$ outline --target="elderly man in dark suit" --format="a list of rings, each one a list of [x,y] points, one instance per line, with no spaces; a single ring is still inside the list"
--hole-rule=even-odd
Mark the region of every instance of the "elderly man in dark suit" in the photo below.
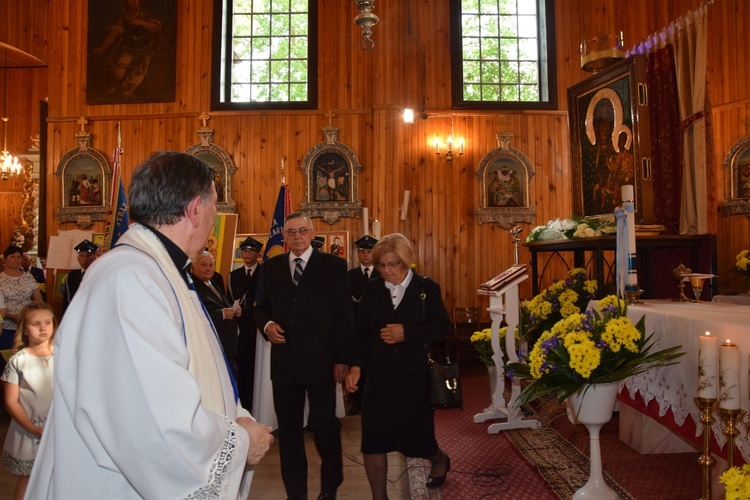
[[[239,330],[236,318],[240,316],[242,312],[240,305],[235,306],[229,302],[223,291],[213,283],[212,279],[215,269],[215,261],[213,255],[207,251],[203,251],[191,265],[191,274],[195,289],[202,301],[214,325],[224,352],[231,365],[233,373],[236,377],[237,371],[237,364],[235,360],[238,352]]]
[[[258,257],[263,246],[261,242],[251,237],[247,237],[240,245],[240,249],[244,264],[230,273],[227,282],[227,296],[230,302],[238,301],[242,311],[241,316],[237,319],[240,331],[238,357],[237,355],[238,371],[237,382],[240,398],[244,405],[249,408],[253,406],[253,395],[256,348],[257,326],[252,316],[260,273]]]
[[[352,294],[352,298],[355,304],[360,301],[365,286],[370,279],[380,276],[379,270],[373,265],[372,252],[374,247],[378,240],[369,235],[365,235],[353,243],[357,249],[357,253],[359,262],[358,266],[348,271],[348,275]],[[362,394],[365,383],[365,375],[366,371],[363,367],[361,370],[359,389],[350,394],[351,404],[346,413],[347,416],[357,415],[361,410]]]
[[[307,499],[307,460],[305,451],[303,426],[305,395],[309,402],[308,424],[313,429],[315,445],[321,457],[321,492],[317,499],[334,499],[343,477],[340,424],[335,414],[336,398],[336,384],[342,382],[347,372],[352,352],[354,317],[346,261],[336,256],[315,250],[311,246],[315,233],[308,215],[293,212],[285,219],[284,236],[289,252],[269,259],[261,268],[261,277],[254,314],[256,322],[272,344],[271,357],[271,375],[275,410],[278,418],[281,473],[289,499]]]

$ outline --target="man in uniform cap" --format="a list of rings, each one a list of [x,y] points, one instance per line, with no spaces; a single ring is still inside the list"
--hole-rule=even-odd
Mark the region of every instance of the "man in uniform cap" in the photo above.
[[[355,303],[359,302],[366,284],[369,279],[381,275],[372,263],[372,250],[378,240],[369,235],[365,235],[353,243],[357,249],[357,253],[359,262],[358,266],[348,271],[348,275],[352,294],[352,298]],[[364,383],[361,383],[358,390],[350,395],[352,403],[346,413],[349,416],[358,414],[361,408],[362,390]],[[362,370],[361,380],[365,372]]]
[[[238,354],[236,358],[238,365],[237,383],[241,402],[247,408],[252,408],[256,351],[257,327],[252,315],[260,272],[258,259],[263,243],[251,237],[247,237],[240,245],[241,255],[244,262],[243,266],[233,271],[228,275],[227,284],[227,297],[231,303],[238,299],[243,312],[237,319],[240,331]]]
[[[311,242],[311,246],[315,249],[321,251],[324,245],[325,241],[324,237],[322,236],[315,236]]]
[[[77,260],[82,269],[77,269],[69,272],[63,283],[63,293],[62,314],[64,314],[80,285],[84,274],[89,267],[96,259],[99,246],[91,241],[85,239],[73,248],[77,253]]]

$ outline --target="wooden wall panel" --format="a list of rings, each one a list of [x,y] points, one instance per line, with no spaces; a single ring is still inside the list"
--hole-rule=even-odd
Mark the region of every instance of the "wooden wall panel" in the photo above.
[[[580,69],[579,42],[586,37],[622,30],[629,46],[697,6],[703,0],[632,0],[626,9],[616,0],[558,0],[556,4],[557,90],[559,109],[546,112],[451,111],[449,2],[410,1],[377,3],[375,11],[381,20],[373,29],[374,51],[361,49],[361,30],[352,23],[357,11],[354,2],[319,1],[319,109],[314,111],[210,112],[212,2],[201,0],[178,1],[177,99],[172,103],[86,106],[85,101],[86,42],[86,0],[7,0],[0,9],[11,14],[0,19],[0,41],[9,40],[50,62],[46,70],[21,70],[10,86],[12,127],[8,144],[29,145],[27,138],[39,128],[37,101],[49,96],[49,191],[47,220],[50,234],[74,226],[58,224],[54,211],[60,201],[59,180],[52,174],[60,158],[75,145],[76,118],[87,116],[94,147],[109,156],[116,143],[116,123],[123,124],[123,176],[127,184],[136,165],[154,149],[183,150],[196,143],[199,112],[208,110],[215,141],[229,152],[239,169],[232,179],[232,197],[238,204],[239,232],[265,231],[269,227],[281,177],[280,158],[286,157],[286,175],[293,207],[297,207],[305,191],[303,172],[299,168],[307,151],[323,140],[322,129],[328,122],[325,113],[332,109],[340,141],[354,149],[363,168],[359,178],[359,197],[374,219],[381,221],[383,233],[401,231],[417,245],[418,268],[441,283],[448,306],[484,306],[487,300],[476,295],[476,286],[513,262],[513,248],[507,231],[490,224],[478,224],[474,214],[479,198],[479,183],[474,174],[481,157],[496,147],[495,134],[506,130],[513,135],[513,146],[527,154],[535,171],[530,192],[538,214],[534,224],[524,226],[524,237],[534,225],[572,215],[571,174],[566,89],[589,75]],[[747,25],[750,7],[742,0],[720,0],[709,8],[709,78],[715,128],[714,147],[720,198],[724,197],[722,162],[733,142],[749,134],[750,82],[744,62],[750,57],[747,44],[737,43],[736,35]],[[450,119],[432,118],[409,125],[401,122],[402,107],[455,116],[455,136],[465,138],[465,154],[449,163],[433,154],[432,138],[449,132]],[[720,275],[730,275],[736,253],[750,244],[750,226],[748,217],[719,218]],[[321,220],[314,221],[318,230],[349,230],[354,241],[361,231],[360,219],[344,219],[331,226]],[[6,19],[13,16],[43,27],[18,32]],[[408,218],[402,222],[399,210],[404,190],[412,191]],[[562,277],[566,263],[556,262],[549,275]],[[0,218],[12,217],[12,207],[5,208],[0,195]],[[522,286],[522,296],[530,296],[529,282]],[[528,262],[528,251],[521,249],[521,262]],[[0,219],[0,240],[6,236]]]

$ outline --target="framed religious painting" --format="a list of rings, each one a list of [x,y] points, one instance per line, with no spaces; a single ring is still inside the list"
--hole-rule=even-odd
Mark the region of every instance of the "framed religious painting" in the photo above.
[[[206,126],[206,122],[211,117],[203,111],[198,118],[202,123],[197,132],[199,143],[188,148],[185,153],[196,156],[210,166],[214,172],[214,182],[217,193],[217,211],[221,213],[236,213],[236,203],[231,197],[231,186],[232,176],[237,169],[232,159],[226,150],[212,142],[214,131]]]
[[[726,170],[727,186],[727,197],[719,206],[723,215],[750,214],[750,137],[744,137],[734,144],[727,154],[724,162],[724,166]]]
[[[108,104],[170,102],[175,101],[177,18],[177,0],[113,0],[111,1],[88,1],[86,104]]]
[[[336,137],[338,129],[329,125],[323,129],[326,140],[318,144],[308,151],[300,168],[304,172],[306,192],[299,208],[311,217],[320,217],[330,224],[334,223],[342,217],[359,217],[362,209],[362,203],[358,200],[357,177],[361,167],[353,150],[344,144],[337,141]]]
[[[316,236],[322,236],[324,239],[322,251],[336,255],[346,260],[348,266],[350,262],[350,242],[349,231],[316,231]]]
[[[621,185],[630,184],[634,185],[636,217],[638,223],[652,223],[654,217],[653,186],[646,77],[646,64],[644,55],[634,55],[599,72],[568,89],[568,102],[573,180],[573,199],[574,215],[587,216],[613,213],[615,208],[622,205]]]
[[[535,220],[536,211],[530,197],[530,181],[534,174],[533,168],[530,161],[523,152],[511,147],[512,135],[505,133],[496,135],[499,147],[486,154],[480,161],[476,175],[480,184],[480,197],[479,206],[475,211],[479,223],[489,222],[497,224],[504,229],[508,229],[519,223],[531,223]]]
[[[100,152],[90,147],[91,134],[82,130],[87,121],[81,117],[80,121],[82,129],[74,135],[79,143],[78,149],[70,150],[63,156],[58,164],[55,174],[59,178],[61,199],[58,206],[57,215],[60,222],[73,222],[85,229],[89,227],[96,221],[105,221],[108,214],[108,195],[110,188],[112,173],[107,158]]]

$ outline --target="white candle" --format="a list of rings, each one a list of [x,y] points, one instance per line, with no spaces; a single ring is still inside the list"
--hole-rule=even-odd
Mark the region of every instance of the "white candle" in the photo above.
[[[629,208],[626,214],[626,223],[628,234],[628,271],[626,279],[626,290],[637,290],[638,288],[636,249],[635,220],[634,205],[634,189],[633,185],[621,185],[621,192],[623,208]]]
[[[370,233],[369,226],[369,210],[367,207],[363,207],[362,210],[362,236],[371,234]]]
[[[720,380],[721,392],[719,402],[720,408],[731,410],[740,410],[740,388],[739,365],[739,348],[728,340],[720,346]]]
[[[380,240],[381,236],[381,225],[379,221],[380,220],[374,220],[372,224],[372,235],[375,239]]]
[[[709,399],[717,399],[719,392],[719,372],[718,337],[711,336],[710,332],[706,332],[706,336],[699,336],[699,376],[698,397]]]

